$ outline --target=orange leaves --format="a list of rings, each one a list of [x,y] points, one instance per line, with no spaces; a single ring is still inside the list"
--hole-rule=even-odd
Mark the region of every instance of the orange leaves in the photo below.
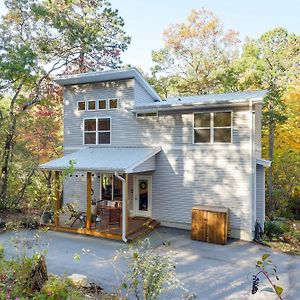
[[[278,127],[276,136],[277,142],[279,148],[289,148],[300,153],[300,83],[296,83],[287,90],[283,97],[283,100],[286,105],[286,109],[287,119],[285,123]]]

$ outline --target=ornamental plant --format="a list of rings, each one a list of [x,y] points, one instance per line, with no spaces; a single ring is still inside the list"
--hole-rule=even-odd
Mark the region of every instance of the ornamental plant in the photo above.
[[[252,279],[252,295],[256,294],[259,289],[259,285],[261,278],[266,278],[269,284],[269,286],[262,289],[260,290],[263,291],[274,293],[278,296],[279,299],[283,300],[282,296],[283,290],[283,288],[275,283],[275,282],[280,280],[277,274],[277,268],[269,258],[271,254],[263,254],[261,260],[258,260],[256,264],[256,268],[257,272],[254,273]]]
[[[164,243],[162,247],[165,247],[163,249],[159,248],[156,249],[151,246],[149,238],[147,238],[139,242],[134,246],[129,246],[129,248],[118,253],[118,257],[125,260],[127,264],[127,271],[124,275],[122,286],[123,293],[126,299],[129,298],[135,297],[136,299],[153,300],[157,299],[160,294],[175,289],[179,288],[183,289],[183,285],[176,277],[176,267],[171,257],[170,251],[163,251],[168,249],[169,243]]]

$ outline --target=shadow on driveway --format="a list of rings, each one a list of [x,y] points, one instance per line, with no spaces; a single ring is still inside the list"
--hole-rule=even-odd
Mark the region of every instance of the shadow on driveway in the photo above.
[[[182,281],[189,292],[195,294],[198,299],[212,300],[225,299],[276,299],[275,294],[265,293],[259,293],[251,296],[251,272],[255,266],[256,261],[265,253],[270,253],[272,261],[277,265],[280,279],[280,285],[284,287],[284,299],[291,300],[300,300],[300,286],[299,282],[300,268],[300,257],[293,256],[273,251],[269,248],[252,243],[233,240],[226,246],[217,245],[190,240],[190,231],[160,227],[149,236],[153,246],[160,247],[163,242],[169,241],[176,266],[178,278]],[[16,232],[8,232],[0,235],[0,242],[4,244],[6,257],[11,257],[16,255],[15,243],[11,243],[13,237],[20,249],[22,238],[26,238],[26,250],[31,253],[35,249],[47,249],[47,263],[49,272],[59,275],[68,275],[74,273],[86,274],[89,280],[99,284],[108,291],[118,288],[121,284],[118,278],[121,272],[125,271],[125,265],[120,263],[116,265],[114,258],[118,250],[126,249],[127,245],[120,242],[106,239],[83,236],[75,234],[49,231],[41,236],[37,244],[34,238],[37,231],[31,230],[23,230]],[[174,291],[163,295],[161,299],[182,299],[182,291]],[[80,254],[80,260],[73,260],[76,253]],[[264,286],[267,282],[262,282],[260,286]]]

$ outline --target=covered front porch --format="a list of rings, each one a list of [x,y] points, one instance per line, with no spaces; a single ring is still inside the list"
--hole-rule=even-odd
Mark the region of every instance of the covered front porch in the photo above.
[[[40,166],[42,170],[55,173],[55,195],[53,203],[53,218],[43,218],[43,224],[53,230],[69,232],[109,238],[126,242],[135,240],[153,230],[159,223],[152,218],[152,174],[155,169],[155,156],[161,149],[129,147],[112,147],[98,148],[86,148]]]

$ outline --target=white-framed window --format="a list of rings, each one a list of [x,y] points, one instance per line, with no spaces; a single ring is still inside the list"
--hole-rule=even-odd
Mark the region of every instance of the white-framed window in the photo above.
[[[96,110],[96,101],[94,100],[91,100],[87,101],[87,109],[88,111],[92,111]]]
[[[86,102],[84,101],[78,101],[77,104],[77,110],[80,111],[85,111],[86,109]]]
[[[111,142],[111,121],[110,117],[105,117],[101,118],[87,118],[83,120],[83,144],[86,145],[100,144],[103,145],[107,144],[108,146]]]
[[[111,119],[109,118],[99,118],[97,119],[98,127],[98,136],[97,138],[98,144],[108,144],[108,146],[111,142]]]
[[[117,109],[118,107],[118,99],[114,98],[108,100],[109,104],[109,109]]]
[[[193,139],[194,144],[203,143],[232,143],[232,111],[222,111],[218,112],[204,112],[194,113]]]
[[[95,119],[84,119],[84,125],[83,123],[84,129],[84,139],[83,143],[86,145],[92,144],[96,144],[97,142],[97,119],[93,118]]]
[[[98,109],[101,110],[106,110],[107,108],[107,100],[105,99],[99,99],[98,102]]]
[[[136,117],[138,118],[153,117],[158,117],[158,112],[148,112],[146,113],[136,113]]]

